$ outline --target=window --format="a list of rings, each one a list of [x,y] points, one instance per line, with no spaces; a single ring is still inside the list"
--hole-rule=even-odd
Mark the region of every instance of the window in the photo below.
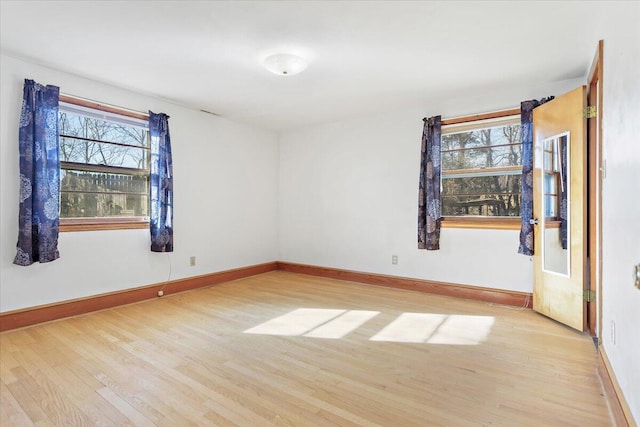
[[[60,192],[60,208],[61,230],[84,229],[133,228],[147,226],[149,206],[149,156],[150,148],[147,115],[130,112],[61,95],[58,119],[59,124],[61,173]]]
[[[466,217],[475,218],[498,217],[509,217],[516,218],[520,216],[522,160],[521,132],[519,110],[511,110],[506,114],[488,119],[471,121],[465,120],[444,120],[442,128],[441,164],[442,189],[441,193],[442,213],[447,224],[447,217]]]

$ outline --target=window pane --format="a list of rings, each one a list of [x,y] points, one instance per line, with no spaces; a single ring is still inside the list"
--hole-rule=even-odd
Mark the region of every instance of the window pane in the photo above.
[[[501,126],[455,133],[442,134],[442,170],[486,168],[490,167],[519,166],[522,162],[522,153],[519,124]]]
[[[442,216],[498,216],[518,217],[520,214],[520,195],[504,195],[498,196],[487,194],[480,196],[469,196],[447,197],[442,198],[443,203]]]
[[[553,218],[557,216],[557,211],[558,197],[554,195],[546,195],[544,196],[545,200],[545,205],[544,203],[545,209],[545,217],[549,218]]]
[[[117,174],[110,174],[69,170],[62,169],[61,174],[61,217],[98,217],[121,216],[148,216],[148,189],[146,176],[136,176]]]
[[[454,178],[442,179],[442,212],[443,216],[464,215],[514,216],[520,216],[521,175],[499,175],[497,176]]]
[[[499,147],[488,150],[487,159],[487,164],[494,167],[505,166],[518,166],[522,164],[522,157],[521,159],[522,148],[520,144],[516,145]]]
[[[459,151],[442,152],[442,170],[471,169],[493,167],[516,166],[521,165],[522,159],[522,146],[520,144],[508,146],[475,148]]]
[[[549,194],[555,194],[557,191],[556,175],[555,174],[551,174],[545,173],[544,176],[544,193]]]
[[[147,169],[147,149],[128,146],[122,146],[90,141],[60,137],[60,157],[61,161],[120,167]]]
[[[520,133],[520,124],[514,124],[512,125],[495,127],[455,133],[447,133],[442,135],[442,151],[468,148],[472,148],[519,143],[521,142]]]
[[[59,113],[59,130],[60,134],[90,139],[130,145],[140,147],[148,147],[148,131],[142,127],[138,127],[92,118],[61,110]]]
[[[147,195],[88,193],[69,193],[61,192],[61,217],[68,218],[118,217],[135,217],[148,216],[147,211]]]
[[[61,103],[58,118],[60,141],[61,179],[60,185],[61,205],[61,218],[140,217],[148,217],[149,203],[149,134],[145,121],[114,113],[101,111],[84,105]]]
[[[547,151],[543,152],[543,166],[544,170],[552,170],[553,166],[553,162],[552,153],[550,152],[545,152]]]
[[[475,141],[475,132],[460,132],[462,133],[446,134],[441,135],[441,151],[461,149],[471,147],[477,145]]]
[[[451,178],[443,179],[442,184],[442,195],[469,194],[502,193],[519,193],[521,190],[521,175],[498,175],[494,176],[469,177],[461,178]]]
[[[496,171],[490,168],[520,167],[522,163],[522,150],[520,130],[520,124],[512,121],[511,124],[501,124],[495,123],[484,128],[480,122],[475,129],[473,123],[459,127],[459,131],[442,134],[442,214],[446,216],[467,215],[490,216],[520,216],[521,174],[513,175],[514,170]],[[465,172],[455,175],[451,174],[447,175],[447,171],[461,171]]]
[[[138,176],[110,173],[101,173],[80,171],[61,169],[61,191],[87,191],[110,192],[133,193],[148,193],[147,180],[147,176]]]

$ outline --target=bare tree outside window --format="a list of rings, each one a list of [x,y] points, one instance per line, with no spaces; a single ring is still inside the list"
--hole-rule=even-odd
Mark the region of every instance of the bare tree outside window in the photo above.
[[[148,177],[149,143],[148,130],[141,126],[136,126],[114,120],[105,120],[61,108],[59,114],[60,153],[61,163],[61,218],[116,217],[144,217],[148,215]]]
[[[515,217],[520,215],[520,196],[522,153],[520,131],[520,122],[511,124],[447,133],[443,130],[442,141],[442,216],[498,216]]]

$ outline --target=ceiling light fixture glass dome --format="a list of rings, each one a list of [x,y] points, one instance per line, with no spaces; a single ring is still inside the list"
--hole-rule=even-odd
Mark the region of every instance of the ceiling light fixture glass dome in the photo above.
[[[298,74],[307,68],[307,61],[298,56],[290,54],[281,53],[269,56],[264,59],[264,64],[267,69],[275,74],[287,76]]]

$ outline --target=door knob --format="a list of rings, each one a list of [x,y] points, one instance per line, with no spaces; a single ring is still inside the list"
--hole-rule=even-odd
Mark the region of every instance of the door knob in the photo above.
[[[536,218],[532,218],[534,219],[530,219],[529,222],[532,225],[538,225],[539,223],[538,219]]]

